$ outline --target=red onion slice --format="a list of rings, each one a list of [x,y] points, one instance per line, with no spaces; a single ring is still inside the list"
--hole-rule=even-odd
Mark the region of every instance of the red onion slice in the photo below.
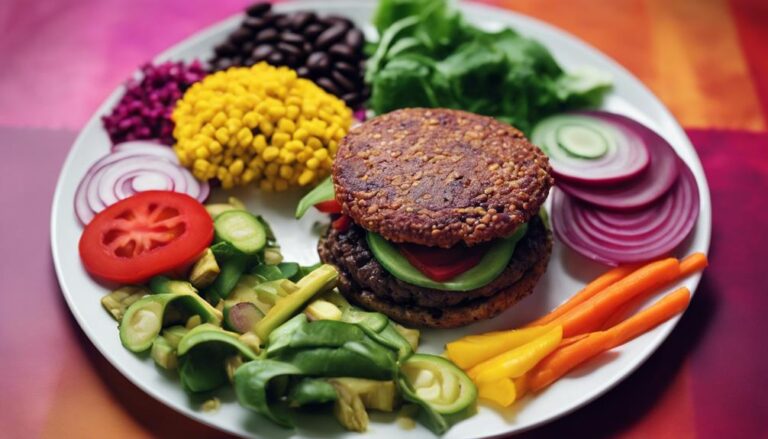
[[[610,123],[622,126],[641,137],[650,154],[650,163],[648,167],[642,174],[627,182],[616,185],[601,187],[588,187],[561,180],[556,183],[566,193],[581,200],[602,208],[621,211],[638,210],[649,205],[667,193],[677,179],[680,167],[676,153],[668,142],[652,130],[637,122],[623,116],[607,113],[586,113]]]
[[[680,244],[692,230],[699,213],[699,194],[695,179],[691,171],[682,161],[678,161],[679,167],[679,178],[667,194],[641,211],[633,212],[618,212],[599,209],[584,203],[555,188],[553,192],[552,225],[557,237],[569,247],[588,258],[612,266],[624,263],[644,262],[667,254]]]
[[[81,223],[86,224],[99,212],[113,203],[142,191],[153,190],[168,190],[187,194],[203,202],[211,192],[208,182],[198,182],[187,169],[180,166],[173,150],[166,146],[150,142],[127,142],[113,146],[112,153],[100,159],[90,167],[77,189],[74,202],[76,214]]]

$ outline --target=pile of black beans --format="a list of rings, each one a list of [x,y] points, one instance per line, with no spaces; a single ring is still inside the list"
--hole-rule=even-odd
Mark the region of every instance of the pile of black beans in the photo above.
[[[214,56],[208,61],[211,71],[223,70],[233,66],[248,66],[264,61],[275,66],[287,66],[296,70],[299,76],[310,79],[327,91],[341,98],[352,108],[359,108],[368,97],[368,90],[363,81],[364,67],[363,47],[364,35],[349,19],[337,16],[318,17],[314,12],[302,11],[284,14],[273,12],[269,3],[257,3],[246,9],[246,16],[239,28],[232,32],[225,41],[214,48]]]

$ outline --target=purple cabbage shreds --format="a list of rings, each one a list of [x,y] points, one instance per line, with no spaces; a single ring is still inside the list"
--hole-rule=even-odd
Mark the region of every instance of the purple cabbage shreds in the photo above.
[[[152,139],[168,145],[174,145],[173,131],[174,126],[171,116],[176,101],[181,98],[184,92],[191,84],[202,79],[207,73],[200,62],[196,60],[188,64],[181,62],[166,62],[158,65],[146,64],[141,67],[141,80],[131,79],[126,84],[126,92],[109,115],[102,117],[103,124],[113,144],[136,140]]]

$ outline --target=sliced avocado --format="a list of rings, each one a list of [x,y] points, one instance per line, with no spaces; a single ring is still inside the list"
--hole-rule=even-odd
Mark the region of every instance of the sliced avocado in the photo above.
[[[303,197],[299,202],[296,209],[295,216],[297,219],[303,217],[303,216],[309,208],[318,203],[331,200],[335,198],[334,186],[331,177],[329,176]]]
[[[357,394],[361,399],[365,407],[369,409],[388,412],[392,412],[397,404],[397,393],[394,381],[383,381],[360,378],[343,377],[341,378],[332,378],[327,381],[334,383],[339,383],[343,384],[351,391]]]
[[[172,370],[178,368],[178,359],[175,348],[170,344],[166,338],[162,336],[158,336],[152,344],[151,353],[152,358],[157,365],[167,370]]]
[[[238,339],[238,334],[226,331],[219,327],[209,323],[205,323],[196,327],[188,332],[180,341],[176,352],[180,356],[186,355],[191,350],[199,345],[206,343],[221,343],[230,347],[241,354],[247,359],[253,360],[257,358],[256,353]]]
[[[155,294],[197,294],[197,289],[189,282],[171,279],[165,276],[155,276],[150,279],[149,284],[150,290]]]
[[[264,315],[272,307],[273,303],[263,302],[259,297],[256,288],[264,281],[260,277],[246,274],[241,276],[241,278],[224,301],[224,307],[232,306],[240,302],[248,302],[254,304]]]
[[[408,328],[392,321],[391,324],[394,328],[412,347],[413,351],[417,350],[419,345],[420,331],[416,329]]]
[[[183,336],[187,334],[189,330],[183,326],[178,325],[167,328],[162,331],[162,335],[169,344],[169,345],[175,349],[178,347],[179,342]]]
[[[212,284],[220,272],[220,268],[211,249],[207,248],[203,254],[193,266],[190,272],[189,279],[191,284],[197,288],[200,289],[207,287]]]
[[[341,320],[348,323],[354,323],[367,328],[377,333],[383,330],[389,322],[387,316],[381,313],[364,311],[353,307],[351,307],[344,310]]]
[[[271,332],[276,328],[289,319],[307,302],[314,296],[323,291],[334,287],[338,278],[338,273],[332,265],[325,264],[310,273],[300,280],[296,285],[298,289],[286,297],[278,301],[275,305],[256,326],[255,332],[262,340],[266,340]]]
[[[151,292],[146,288],[142,286],[123,286],[102,297],[101,302],[102,306],[110,313],[115,320],[119,322],[122,318],[129,306]]]
[[[209,215],[214,219],[221,214],[228,211],[237,210],[242,210],[241,208],[225,203],[216,203],[214,204],[208,204],[204,206]]]
[[[330,302],[318,299],[313,301],[305,308],[304,312],[311,321],[320,320],[342,320],[342,311],[337,306]]]
[[[426,276],[410,263],[398,250],[394,245],[376,233],[368,232],[366,238],[368,245],[374,256],[391,275],[410,284],[433,289],[451,291],[467,291],[482,287],[497,278],[507,266],[515,250],[517,244],[527,231],[527,224],[522,224],[511,236],[494,241],[476,266],[450,280],[443,282],[434,281]]]
[[[270,281],[259,284],[254,289],[259,300],[267,304],[274,306],[279,301],[293,293],[298,289],[298,285],[287,279],[280,279],[278,280]]]
[[[207,322],[217,324],[221,322],[222,314],[196,294],[181,293],[175,294],[157,294],[144,297],[131,305],[127,310],[119,326],[120,339],[125,348],[133,352],[141,352],[150,348],[154,340],[161,331],[164,314],[170,303],[177,303],[193,313],[198,315]]]

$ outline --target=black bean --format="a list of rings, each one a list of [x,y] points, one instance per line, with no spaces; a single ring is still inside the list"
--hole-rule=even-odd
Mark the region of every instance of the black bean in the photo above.
[[[309,69],[305,66],[301,66],[296,69],[296,71],[298,76],[301,77],[309,77],[310,75]]]
[[[359,54],[357,53],[348,45],[339,43],[331,46],[328,52],[334,59],[341,59],[351,61],[355,61]]]
[[[318,36],[316,41],[315,46],[319,48],[325,48],[329,47],[343,37],[347,28],[342,25],[334,25],[324,31]]]
[[[228,58],[220,58],[214,62],[213,67],[214,70],[225,70],[233,65],[232,60]]]
[[[250,40],[253,36],[252,30],[242,27],[236,30],[229,35],[229,41],[234,45],[238,46],[244,42]]]
[[[334,70],[331,74],[332,79],[339,87],[341,89],[346,92],[350,92],[356,90],[355,83],[347,78],[339,72]]]
[[[247,27],[255,31],[261,30],[263,28],[268,24],[266,19],[262,17],[246,17],[243,23],[243,26]]]
[[[353,81],[360,75],[360,71],[354,67],[350,64],[345,62],[339,62],[334,64],[334,69],[341,73],[347,78]]]
[[[218,45],[214,48],[214,52],[217,57],[222,57],[232,55],[237,52],[237,47],[229,42],[225,42]]]
[[[271,10],[271,3],[255,3],[247,8],[246,11],[247,15],[253,17],[257,17],[263,15]]]
[[[232,62],[232,66],[239,66],[243,65],[243,60],[245,59],[241,56],[234,56],[236,57],[232,57],[231,62]]]
[[[310,43],[306,42],[305,41],[302,45],[302,49],[304,53],[311,53],[312,51],[312,46]]]
[[[359,98],[359,94],[354,92],[349,92],[340,97],[344,100],[347,105],[352,106],[356,104]]]
[[[261,31],[257,33],[255,37],[255,41],[259,43],[270,42],[276,41],[279,37],[277,30],[272,28],[268,28]]]
[[[243,66],[251,66],[255,64],[259,61],[251,57],[249,57],[243,60]]]
[[[331,15],[324,17],[321,21],[328,24],[329,26],[333,26],[338,25],[343,26],[345,30],[354,27],[353,23],[348,19],[344,17]]]
[[[285,58],[283,54],[277,51],[275,51],[269,55],[267,59],[267,62],[273,65],[281,65],[285,62]]]
[[[284,29],[289,27],[291,19],[291,16],[282,14],[277,17],[277,18],[275,22],[275,26],[279,29]]]
[[[316,23],[308,26],[303,32],[304,36],[308,39],[314,39],[323,32],[327,28],[322,25]]]
[[[255,43],[251,41],[246,41],[248,42],[243,43],[241,47],[240,48],[240,54],[241,54],[245,57],[249,57],[255,46]]]
[[[330,60],[327,54],[322,52],[314,52],[308,56],[306,63],[307,67],[313,72],[319,73],[327,70],[330,64]]]
[[[325,77],[320,77],[315,80],[315,83],[325,90],[333,94],[338,96],[340,93],[340,91],[336,85],[329,78]]]
[[[304,37],[296,33],[290,32],[283,32],[281,35],[281,40],[284,42],[295,45],[301,47],[304,42]]]
[[[315,20],[316,18],[315,14],[310,12],[304,11],[300,11],[292,14],[290,22],[290,27],[295,31],[300,31],[311,22]]]
[[[266,59],[273,53],[274,49],[273,47],[267,44],[261,44],[254,49],[252,53],[252,58],[257,61],[262,61]]]
[[[348,31],[345,36],[345,40],[346,44],[353,48],[356,51],[361,49],[364,41],[364,37],[362,32],[358,29],[354,28]]]
[[[277,43],[277,49],[279,49],[283,54],[293,56],[297,58],[301,56],[303,51],[294,45],[283,42]]]

